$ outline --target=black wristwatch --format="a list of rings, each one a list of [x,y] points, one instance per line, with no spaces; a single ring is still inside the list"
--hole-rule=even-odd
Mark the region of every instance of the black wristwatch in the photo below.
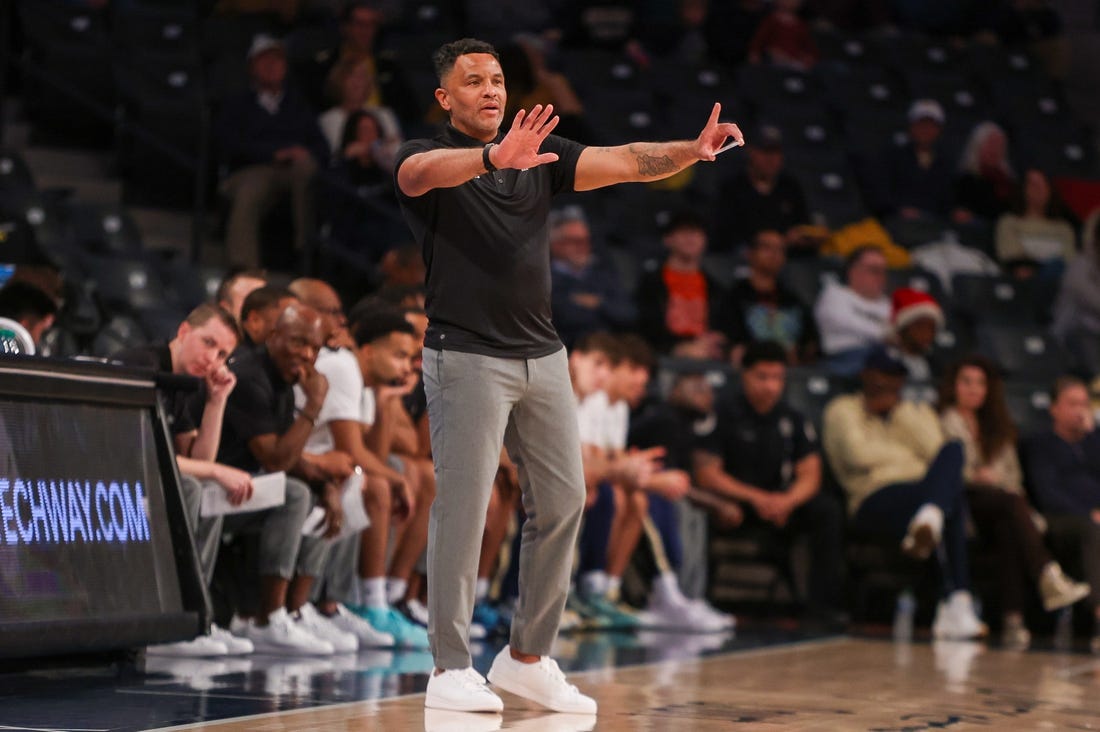
[[[499,169],[491,162],[490,155],[490,150],[498,144],[494,142],[490,142],[484,146],[482,154],[482,162],[487,172],[493,172]]]

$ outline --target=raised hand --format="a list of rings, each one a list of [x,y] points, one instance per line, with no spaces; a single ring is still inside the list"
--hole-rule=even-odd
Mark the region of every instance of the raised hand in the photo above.
[[[557,153],[539,153],[539,149],[546,138],[558,124],[559,117],[553,114],[553,105],[536,105],[529,113],[521,109],[517,114],[509,131],[497,146],[490,151],[490,159],[497,168],[527,169],[558,160]]]
[[[206,375],[207,398],[210,402],[224,404],[236,383],[236,375],[223,364],[217,369]]]
[[[732,138],[736,143],[744,145],[744,138],[738,126],[733,123],[720,123],[718,119],[721,111],[721,104],[716,102],[706,124],[695,141],[695,151],[699,160],[713,161],[728,138]]]

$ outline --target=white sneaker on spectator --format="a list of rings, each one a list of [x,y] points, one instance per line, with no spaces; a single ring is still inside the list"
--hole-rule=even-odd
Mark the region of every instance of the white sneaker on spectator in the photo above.
[[[499,712],[503,710],[503,701],[488,686],[485,679],[471,667],[463,669],[450,669],[437,674],[434,670],[430,673],[425,698],[425,707],[433,709],[448,710],[458,712]]]
[[[910,521],[906,535],[901,542],[901,550],[907,555],[920,560],[927,559],[939,543],[942,533],[944,518],[942,509],[934,504],[926,503],[919,508]]]
[[[711,605],[704,599],[687,599],[688,604],[698,613],[720,627],[725,630],[732,630],[736,628],[736,616],[719,610]]]
[[[597,714],[597,702],[592,698],[581,694],[577,687],[569,684],[556,662],[550,656],[543,656],[535,663],[523,663],[511,657],[510,646],[506,645],[495,658],[488,675],[490,682],[504,690],[535,702],[554,711],[581,714]]]
[[[932,628],[934,638],[945,640],[970,640],[987,637],[989,631],[988,627],[978,618],[973,605],[973,599],[970,593],[964,590],[957,590],[952,592],[948,599],[939,603]]]
[[[269,614],[267,626],[262,626],[252,623],[248,626],[248,636],[253,643],[257,652],[285,655],[331,655],[335,653],[335,648],[330,642],[316,637],[291,619],[284,607]]]
[[[1088,583],[1074,581],[1066,577],[1060,565],[1056,561],[1051,561],[1044,566],[1041,573],[1039,583],[1039,589],[1044,609],[1049,612],[1073,605],[1089,595],[1091,588]]]
[[[336,614],[328,618],[331,623],[344,632],[352,634],[358,639],[360,648],[388,648],[394,646],[394,639],[392,635],[377,630],[369,623],[351,611],[342,604],[338,604]]]
[[[209,635],[201,635],[192,640],[147,646],[145,650],[147,655],[192,658],[223,656],[230,654],[226,644],[215,639]]]
[[[227,630],[222,628],[216,624],[212,624],[209,636],[215,640],[225,644],[228,650],[228,655],[246,655],[254,652],[254,645],[251,641],[244,637],[240,637]]]
[[[338,627],[328,618],[319,613],[313,605],[307,602],[298,611],[298,617],[296,621],[299,626],[314,636],[331,643],[336,653],[353,653],[358,650],[359,644],[357,636]]]
[[[427,607],[417,599],[411,599],[405,602],[405,609],[406,615],[416,623],[426,628],[429,621],[429,615]]]

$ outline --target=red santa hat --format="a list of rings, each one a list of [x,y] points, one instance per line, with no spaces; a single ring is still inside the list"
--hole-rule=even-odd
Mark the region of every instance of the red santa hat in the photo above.
[[[938,327],[942,327],[944,323],[944,317],[942,309],[933,297],[927,293],[913,288],[903,287],[894,291],[892,298],[892,309],[891,322],[895,332],[899,331],[907,326],[923,317],[932,318]]]

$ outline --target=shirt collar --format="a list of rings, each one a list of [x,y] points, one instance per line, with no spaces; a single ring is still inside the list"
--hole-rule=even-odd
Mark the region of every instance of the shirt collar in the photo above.
[[[455,147],[477,147],[484,146],[486,143],[481,140],[472,137],[458,130],[449,121],[445,126],[441,138],[448,143]],[[497,135],[493,141],[498,143],[505,136],[499,130]]]

